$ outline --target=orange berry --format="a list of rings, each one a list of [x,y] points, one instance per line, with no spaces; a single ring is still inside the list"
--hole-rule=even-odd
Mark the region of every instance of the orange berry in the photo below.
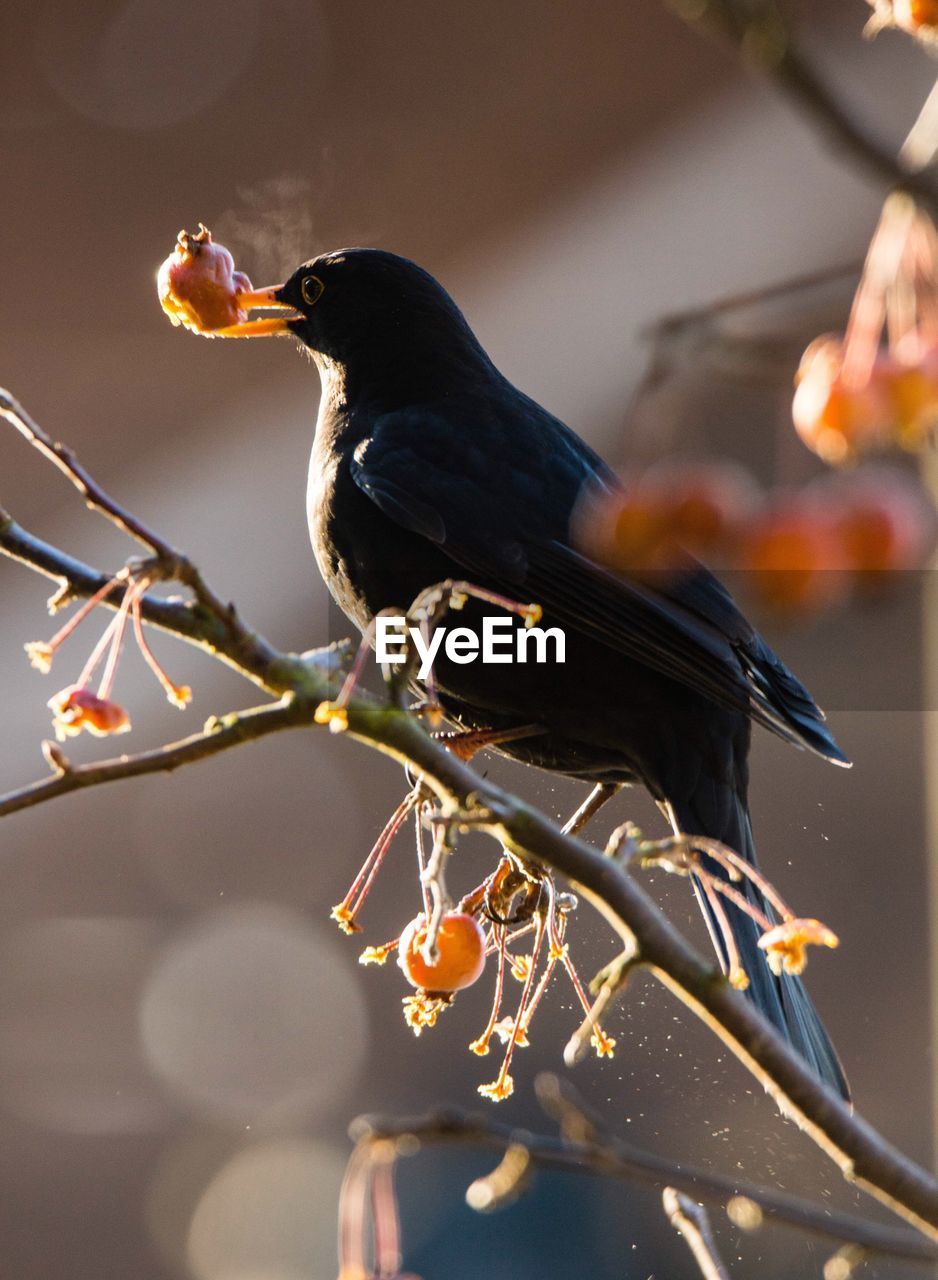
[[[845,382],[843,376],[843,345],[839,338],[828,335],[817,339],[805,350],[795,379],[796,387],[792,408],[794,425],[803,442],[822,459],[831,464],[843,463],[859,452],[876,444],[884,431],[888,430],[894,414],[877,369],[866,384],[854,387]]]
[[[432,965],[425,958],[421,950],[427,939],[427,924],[425,916],[421,914],[411,921],[401,936],[398,948],[398,962],[408,981],[415,988],[431,992],[453,992],[472,985],[482,974],[485,964],[485,940],[481,927],[473,916],[459,912],[449,912],[443,916],[437,940],[438,959]]]
[[[749,573],[749,584],[756,598],[766,607],[782,613],[811,613],[839,602],[846,595],[845,553],[833,519],[816,502],[789,499],[772,507],[751,525],[741,546],[741,567]]]
[[[691,462],[683,459],[667,459],[650,468],[645,474],[620,490],[586,503],[576,517],[576,537],[583,552],[617,572],[629,573],[675,569],[686,563],[689,554],[712,552],[728,541],[751,514],[758,501],[755,483],[742,469],[725,464]]]
[[[608,540],[604,561],[608,566],[622,571],[668,567],[673,560],[676,549],[669,535],[667,513],[658,507],[654,494],[643,492],[640,488],[623,496],[614,514]]]
[[[679,459],[666,459],[652,467],[641,480],[642,491],[650,495],[664,514],[668,536],[678,545],[694,553],[705,553],[726,542],[752,515],[759,502],[757,486],[751,476],[741,468],[730,464],[696,462]]]
[[[792,410],[794,424],[803,442],[825,461],[834,465],[848,461],[863,451],[891,444],[916,451],[923,447],[938,427],[938,352],[880,351],[865,382],[854,386],[843,375],[843,343],[837,338],[828,336],[817,339],[804,353],[796,378],[796,389]]]
[[[897,27],[914,34],[924,27],[938,27],[938,0],[892,0],[892,20]]]
[[[937,524],[936,514],[927,496],[915,479],[896,469],[875,466],[843,479],[836,489],[840,510],[836,523],[849,567],[861,573],[883,573],[917,568],[923,565],[934,544]]]
[[[66,737],[77,735],[86,729],[97,737],[126,732],[131,728],[130,720],[125,710],[112,701],[100,697],[89,688],[72,685],[60,691],[47,704],[53,712],[53,723],[58,741],[64,741]]]
[[[230,252],[223,246],[214,242],[208,229],[201,223],[199,231],[193,234],[180,230],[175,248],[159,269],[157,277],[158,294],[162,306],[174,324],[183,326],[197,333],[208,333],[246,320],[246,313],[238,306],[238,292],[251,289],[251,283],[247,276],[234,270],[234,261]]]
[[[900,363],[894,360],[883,376],[884,389],[889,401],[893,422],[892,438],[899,446],[915,451],[920,450],[928,441],[938,426],[938,354],[931,350],[914,363]]]

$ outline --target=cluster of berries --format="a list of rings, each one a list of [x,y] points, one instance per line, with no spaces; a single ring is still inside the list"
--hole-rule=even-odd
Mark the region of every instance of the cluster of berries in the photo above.
[[[130,716],[111,696],[128,626],[132,628],[138,649],[159,682],[171,704],[181,709],[187,706],[192,697],[190,686],[178,685],[171,680],[149,645],[143,625],[142,602],[151,580],[146,576],[134,577],[127,569],[109,581],[80,607],[49,641],[33,641],[24,645],[31,664],[45,675],[50,671],[55,653],[97,606],[116,593],[122,593],[114,614],[90,654],[76,681],[58,692],[47,703],[53,714],[53,727],[59,742],[86,731],[100,737],[126,732],[131,728]],[[101,662],[105,665],[96,691],[91,687]]]
[[[663,461],[613,492],[583,503],[577,523],[577,542],[584,552],[614,571],[652,582],[694,566],[697,555],[739,579],[742,589],[757,606],[782,614],[803,615],[843,602],[849,595],[876,592],[898,572],[922,567],[934,545],[937,523],[933,505],[917,480],[902,469],[882,465],[866,467],[855,472],[827,474],[802,489],[765,495],[747,473],[732,464]]]
[[[821,336],[809,345],[798,369],[793,407],[794,425],[804,443],[830,465],[849,463],[867,454],[897,447],[918,454],[933,440],[938,421],[938,236],[932,218],[905,193],[893,193],[887,200],[870,246],[844,335]]]
[[[413,993],[402,1000],[405,1022],[417,1036],[434,1025],[459,992],[480,980],[491,957],[496,966],[492,1008],[484,1031],[468,1047],[477,1055],[486,1056],[495,1037],[506,1047],[496,1080],[478,1087],[481,1094],[496,1102],[510,1096],[514,1089],[510,1068],[516,1048],[528,1046],[531,1021],[558,968],[564,971],[587,1020],[589,1042],[598,1057],[612,1056],[615,1042],[592,1016],[592,1004],[571,959],[565,935],[577,899],[557,891],[552,875],[505,853],[493,873],[457,903],[449,902],[441,879],[446,832],[434,822],[421,787],[414,788],[392,814],[342,902],[332,909],[332,917],[346,934],[360,932],[358,917],[393,840],[412,813],[416,819],[418,874],[424,909],[406,925],[400,936],[382,945],[366,947],[359,957],[362,964],[384,964],[393,954]],[[501,1017],[507,980],[511,976],[522,986],[516,1013]],[[434,830],[433,850],[423,850],[425,825]],[[520,940],[525,940],[525,951],[516,950]]]

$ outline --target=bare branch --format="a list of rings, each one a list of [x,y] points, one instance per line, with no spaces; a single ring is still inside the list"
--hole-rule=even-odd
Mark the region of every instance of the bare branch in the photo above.
[[[668,313],[659,317],[647,327],[642,336],[651,343],[654,352],[674,339],[694,331],[703,332],[718,319],[794,294],[806,293],[824,286],[858,277],[863,269],[863,259],[858,260],[793,276],[745,291],[719,297],[702,305]]]
[[[395,1141],[410,1151],[414,1144],[468,1144],[511,1155],[508,1168],[499,1164],[496,1195],[474,1193],[470,1206],[485,1210],[497,1207],[503,1194],[507,1203],[529,1166],[610,1178],[660,1189],[668,1185],[691,1197],[722,1207],[741,1196],[758,1206],[765,1220],[842,1244],[861,1247],[870,1253],[924,1263],[938,1260],[938,1249],[914,1233],[870,1223],[860,1217],[815,1206],[812,1202],[707,1170],[679,1163],[598,1132],[594,1122],[583,1113],[583,1127],[574,1137],[565,1132],[559,1137],[522,1132],[479,1115],[448,1109],[410,1118],[359,1117],[350,1128],[355,1143]],[[558,1086],[553,1077],[538,1077],[538,1093],[542,1099]],[[568,1087],[564,1091],[564,1108],[576,1108]],[[489,1180],[482,1178],[472,1185],[489,1187]]]
[[[938,1184],[818,1082],[809,1069],[717,972],[694,952],[634,881],[621,869],[582,842],[564,834],[545,817],[480,776],[433,741],[411,714],[356,693],[342,712],[349,733],[411,768],[437,797],[445,813],[481,812],[484,816],[478,825],[517,853],[545,864],[569,878],[606,918],[628,947],[637,947],[638,961],[646,966],[723,1040],[787,1113],[793,1116],[845,1173],[933,1238],[938,1240]],[[183,605],[166,604],[159,624],[182,635],[205,647],[274,693],[293,692],[305,710],[333,693],[318,655],[298,656],[252,647],[250,669],[244,665],[240,635],[217,634],[212,617],[203,622],[213,641],[199,640],[199,622]],[[84,577],[74,583],[83,594],[107,580],[81,566]],[[55,552],[56,575],[69,580],[67,557]],[[72,788],[54,780],[46,784],[50,798]],[[0,549],[6,549],[11,524],[0,525]],[[112,780],[112,773],[86,777],[84,785]],[[48,548],[44,548],[42,572],[49,572]]]
[[[160,558],[169,561],[177,557],[174,549],[133,515],[108,496],[78,460],[71,449],[53,440],[31,417],[9,392],[0,387],[0,416],[4,417],[19,431],[21,435],[66,476],[85,498],[88,505],[102,513],[122,530]]]
[[[224,606],[219,614],[201,604],[177,598],[163,599],[148,592],[141,600],[142,616],[147,623],[190,643],[229,665],[254,683],[277,696],[294,690],[299,672],[294,661],[274,648],[262,637],[243,626],[232,607]],[[92,596],[104,588],[114,577],[82,562],[28,532],[0,507],[0,552],[56,582],[59,588],[53,600],[57,609],[66,598]],[[103,607],[119,610],[124,588],[119,586],[101,601]]]
[[[221,618],[226,616],[228,608],[207,585],[201,574],[190,561],[137,517],[108,495],[67,446],[53,440],[31,417],[9,392],[0,387],[0,415],[8,420],[24,438],[65,475],[84,497],[88,506],[102,514],[119,528],[144,546],[155,556],[161,567],[163,577],[176,579],[189,587],[204,607]]]
[[[708,1216],[705,1210],[688,1197],[669,1186],[665,1188],[662,1197],[663,1205],[671,1223],[686,1242],[705,1280],[730,1280],[729,1274],[718,1254]]]
[[[308,700],[289,695],[275,705],[255,708],[210,719],[202,732],[150,751],[127,755],[90,764],[73,766],[54,743],[43,743],[43,751],[54,771],[51,775],[0,797],[0,817],[78,790],[155,772],[169,772],[238,745],[284,729],[311,724],[315,708]]]
[[[565,835],[546,817],[479,776],[434,743],[405,712],[353,699],[348,708],[348,732],[412,768],[450,811],[489,810],[490,820],[477,824],[518,854],[544,863],[568,878],[608,921],[627,947],[637,945],[640,960],[693,1012],[702,1019],[753,1074],[787,1114],[793,1117],[846,1175],[927,1234],[938,1241],[938,1181],[907,1158],[815,1077],[809,1068],[717,971],[699,957],[630,877],[581,841]]]
[[[746,61],[754,64],[774,81],[813,122],[837,150],[884,187],[904,189],[934,214],[938,214],[938,192],[927,176],[897,157],[893,150],[863,127],[831,90],[794,39],[774,0],[706,0],[702,3],[690,3],[686,0],[666,0],[668,6],[690,25],[730,40]]]

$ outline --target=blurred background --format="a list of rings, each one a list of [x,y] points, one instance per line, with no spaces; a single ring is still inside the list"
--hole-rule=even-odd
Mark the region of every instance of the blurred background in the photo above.
[[[341,636],[307,546],[303,490],[319,382],[291,342],[205,343],[170,327],[157,304],[153,274],[181,228],[205,220],[258,285],[276,282],[314,253],[348,244],[376,244],[418,259],[450,288],[500,368],[617,463],[683,451],[741,459],[766,482],[801,482],[821,469],[794,436],[788,415],[792,374],[806,339],[843,322],[853,279],[733,314],[729,329],[684,328],[636,406],[650,327],[661,316],[863,256],[883,197],[830,153],[786,103],[656,3],[420,0],[205,0],[196,8],[169,0],[6,0],[0,54],[0,125],[4,178],[0,217],[0,378],[52,434],[68,441],[107,488],[194,557],[216,587],[277,645],[302,650]],[[464,1051],[485,1023],[489,991],[478,984],[419,1042],[402,1024],[400,972],[358,967],[359,942],[383,943],[419,909],[410,831],[401,837],[364,915],[364,938],[344,939],[327,920],[405,785],[399,768],[339,738],[288,733],[183,771],[67,798],[5,819],[0,830],[0,1226],[4,1273],[21,1279],[306,1280],[335,1274],[335,1208],[351,1118],[360,1111],[411,1112],[441,1101],[470,1107],[498,1064]],[[752,813],[764,868],[797,909],[833,926],[843,945],[812,960],[808,982],[846,1065],[860,1110],[918,1161],[931,1161],[934,1068],[930,1014],[922,582],[914,575],[887,603],[768,634],[825,707],[855,769],[840,771],[756,734]],[[674,1157],[855,1207],[859,1198],[661,989],[639,981],[610,1021],[617,1056],[577,1068],[575,1080],[615,1132]],[[461,1196],[490,1159],[464,1150],[422,1153],[399,1168],[406,1269],[428,1276],[658,1277],[696,1274],[651,1191],[544,1174],[522,1202],[495,1218],[473,1217]],[[76,676],[103,622],[89,621],[44,678],[27,666],[22,643],[48,637],[47,582],[0,560],[0,792],[42,776],[49,696]],[[867,5],[846,0],[792,7],[806,42],[831,81],[884,138],[899,142],[934,79],[933,63],[899,34],[861,41]],[[134,549],[84,507],[68,484],[9,430],[0,439],[0,499],[27,528],[102,567],[117,569]],[[196,730],[207,716],[258,701],[251,686],[159,635],[153,642],[175,679],[195,689],[188,712],[171,709],[135,654],[127,653],[114,693],[135,721],[119,749],[140,749]],[[498,1119],[543,1128],[530,1086],[537,1069],[556,1068],[577,1014],[560,979],[543,1005]],[[727,1260],[739,1276],[817,1275],[829,1249],[780,1230],[746,1238],[721,1227]],[[491,759],[490,773],[562,817],[581,800],[579,789]],[[612,955],[613,938],[582,910],[571,943],[585,977]],[[704,944],[686,883],[651,885],[676,921]],[[492,869],[492,846],[467,839],[453,872],[462,890]],[[631,816],[656,833],[662,823],[643,795],[624,793],[595,832]],[[112,754],[109,744],[80,739],[67,748],[76,761]],[[871,1264],[869,1274],[903,1276],[900,1266]]]

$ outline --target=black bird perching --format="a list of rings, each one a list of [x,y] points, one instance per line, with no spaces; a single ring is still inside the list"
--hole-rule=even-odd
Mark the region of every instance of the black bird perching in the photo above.
[[[495,368],[452,299],[426,271],[394,253],[355,248],[322,255],[300,267],[284,285],[252,293],[255,305],[276,306],[288,314],[221,330],[219,337],[293,333],[309,351],[321,372],[322,395],[311,462],[308,517],[316,560],[334,599],[363,633],[382,609],[405,606],[433,583],[465,578],[489,592],[542,605],[545,625],[561,628],[567,640],[564,664],[455,662],[441,650],[433,671],[446,717],[462,728],[491,731],[536,724],[538,733],[505,741],[497,749],[515,759],[608,788],[641,782],[664,810],[677,831],[722,842],[756,864],[746,793],[751,720],[835,763],[847,764],[810,695],[746,620],[720,582],[700,564],[654,583],[612,573],[576,550],[570,524],[585,491],[619,484],[611,470],[572,430],[509,383]],[[799,978],[771,972],[757,943],[762,930],[745,911],[723,902],[753,1002],[829,1085],[849,1096],[841,1065]],[[459,616],[460,625],[479,633],[493,609],[469,599]],[[724,968],[729,964],[727,948],[705,893],[697,893]],[[769,920],[772,911],[757,887],[745,879],[736,887]],[[725,878],[727,869],[705,857],[706,871]]]

